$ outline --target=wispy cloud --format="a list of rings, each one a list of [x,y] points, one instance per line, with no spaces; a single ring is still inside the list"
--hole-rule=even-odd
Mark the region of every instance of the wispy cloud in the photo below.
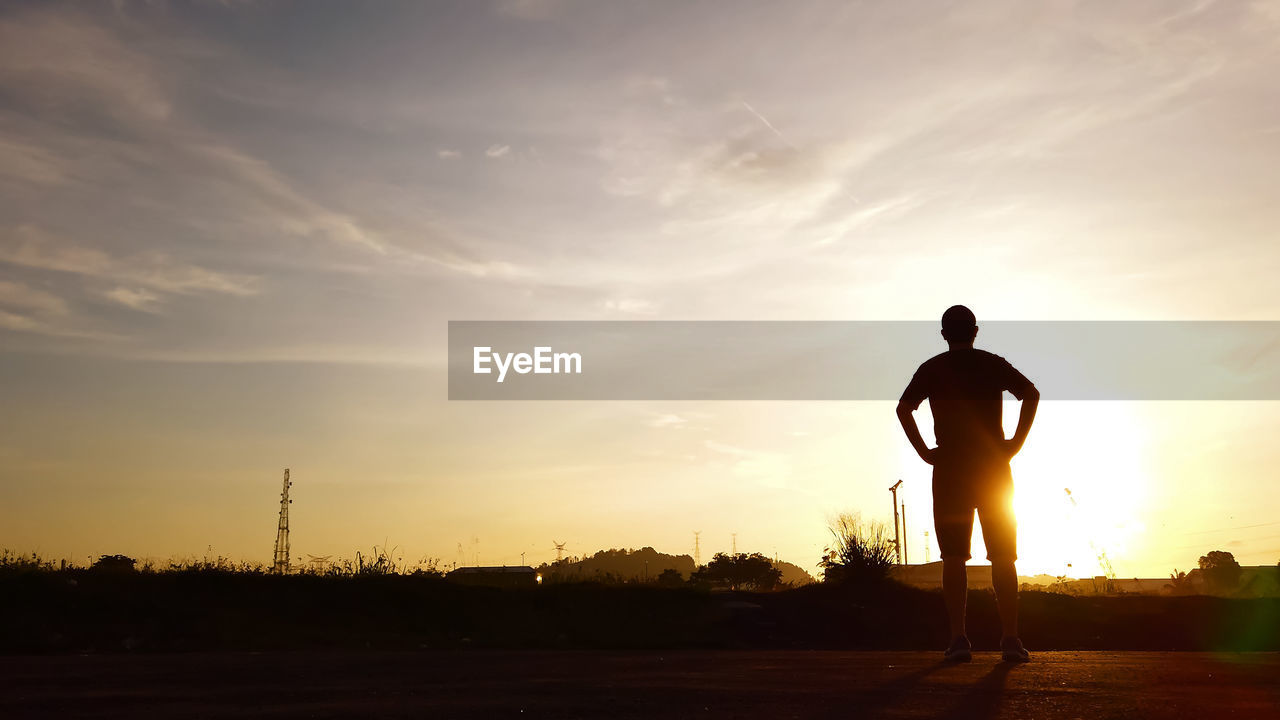
[[[504,157],[511,151],[511,147],[508,145],[493,144],[488,147],[485,152],[486,157],[493,159]]]
[[[498,0],[493,7],[498,15],[511,17],[526,20],[544,20],[554,17],[566,9],[571,3],[567,0]]]
[[[174,260],[159,251],[126,258],[113,257],[104,251],[78,245],[52,235],[36,227],[28,225],[2,232],[6,241],[0,245],[0,262],[41,270],[60,272],[100,279],[131,282],[153,290],[177,294],[214,293],[238,296],[255,295],[258,291],[258,277],[221,273],[195,265]]]
[[[679,429],[688,425],[689,419],[680,415],[672,413],[662,413],[653,415],[648,422],[649,427],[663,429],[668,428],[675,429]]]
[[[132,309],[144,312],[157,312],[161,301],[160,296],[144,288],[137,288],[117,287],[103,293],[106,298]]]
[[[77,317],[65,299],[50,292],[21,283],[10,281],[0,281],[0,330],[5,330],[59,338],[106,340],[119,339],[115,335],[93,328],[82,318]]]
[[[658,309],[657,305],[651,301],[639,298],[625,297],[606,298],[601,304],[605,310],[622,314],[635,315],[654,315]]]
[[[780,453],[741,447],[709,440],[704,442],[704,447],[717,455],[729,458],[729,466],[733,475],[750,480],[765,487],[794,489],[791,484],[791,464],[787,457]],[[713,465],[719,461],[712,460]]]
[[[48,292],[20,283],[9,281],[0,281],[0,307],[29,311],[33,311],[42,315],[66,315],[68,311],[68,305],[64,299]]]

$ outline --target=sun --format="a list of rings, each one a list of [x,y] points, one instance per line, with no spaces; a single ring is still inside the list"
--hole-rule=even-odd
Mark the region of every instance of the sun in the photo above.
[[[1123,578],[1143,532],[1148,481],[1146,435],[1131,404],[1120,402],[1059,402],[1041,403],[1031,434],[1021,454],[1014,459],[1015,505],[1018,523],[1019,575],[1042,573],[1083,577],[1105,574],[1099,556],[1104,555]],[[1006,407],[1005,420],[1009,435],[1016,424],[1018,405],[1012,402]]]
[[[1018,525],[1018,573],[1023,576],[1043,574],[1084,578],[1105,574],[1098,557],[1105,554],[1119,577],[1131,577],[1143,551],[1144,519],[1149,517],[1148,434],[1134,403],[1090,401],[1042,401],[1026,444],[1012,463],[1015,491],[1014,503]],[[910,562],[938,558],[937,538],[932,536],[930,468],[919,460],[905,439],[900,442],[900,476],[906,481],[905,498],[912,511]],[[979,524],[975,518],[971,564],[986,564],[985,545]],[[1003,413],[1006,437],[1013,436],[1021,404],[1006,402]],[[926,405],[915,415],[927,442],[933,443],[932,415]],[[921,523],[930,533],[927,552],[921,546]]]

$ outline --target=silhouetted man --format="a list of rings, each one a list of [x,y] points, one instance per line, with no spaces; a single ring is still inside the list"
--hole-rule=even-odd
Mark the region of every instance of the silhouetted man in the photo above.
[[[1001,648],[1004,661],[1024,662],[1030,659],[1017,634],[1016,524],[1012,506],[1013,486],[1009,461],[1021,448],[1030,430],[1040,396],[1033,383],[1000,356],[972,347],[978,330],[975,316],[967,307],[956,305],[942,315],[942,334],[950,349],[921,364],[898,402],[897,415],[911,444],[922,459],[933,466],[934,523],[943,562],[943,592],[953,638],[944,658],[964,662],[971,660],[971,645],[966,636],[965,615],[967,592],[966,561],[970,559],[970,546],[975,510],[981,522],[1003,629]],[[930,401],[937,447],[929,448],[923,440],[912,413],[926,397]],[[1022,402],[1017,428],[1012,439],[1005,439],[1002,420],[1003,393],[1006,389]]]

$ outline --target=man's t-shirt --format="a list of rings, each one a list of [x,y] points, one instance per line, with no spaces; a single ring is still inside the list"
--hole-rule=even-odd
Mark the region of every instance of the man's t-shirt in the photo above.
[[[1002,418],[1003,391],[1007,390],[1020,400],[1034,384],[1002,357],[979,349],[966,348],[944,352],[928,360],[920,366],[899,400],[914,410],[927,398],[930,402],[937,445],[942,457],[979,459],[996,457],[1004,437]]]

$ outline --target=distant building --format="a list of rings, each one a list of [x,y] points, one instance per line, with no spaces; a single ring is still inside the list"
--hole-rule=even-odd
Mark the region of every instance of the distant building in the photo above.
[[[1108,578],[1104,576],[1079,579],[1069,578],[1062,582],[1044,582],[1042,577],[1020,577],[1019,584],[1042,588],[1048,591],[1079,595],[1120,594],[1166,595],[1174,593],[1172,578]],[[1236,589],[1223,595],[1230,597],[1280,597],[1280,566],[1242,566],[1239,584]],[[892,566],[889,576],[904,584],[929,590],[940,589],[942,580],[942,562],[920,565]],[[987,565],[971,565],[966,568],[969,588],[991,588],[991,568]],[[1202,570],[1194,569],[1186,574],[1184,594],[1219,594],[1206,585]]]
[[[1247,596],[1260,597],[1280,597],[1280,565],[1273,566],[1243,566],[1240,587],[1241,593]]]
[[[904,584],[924,589],[942,589],[942,560],[930,563],[915,565],[895,565],[890,568],[890,577]],[[970,589],[988,589],[992,587],[990,565],[969,565],[966,572],[967,578],[967,584]]]
[[[448,580],[462,584],[498,587],[530,587],[538,585],[541,579],[535,569],[529,566],[475,566],[471,567],[459,567],[445,575]]]

